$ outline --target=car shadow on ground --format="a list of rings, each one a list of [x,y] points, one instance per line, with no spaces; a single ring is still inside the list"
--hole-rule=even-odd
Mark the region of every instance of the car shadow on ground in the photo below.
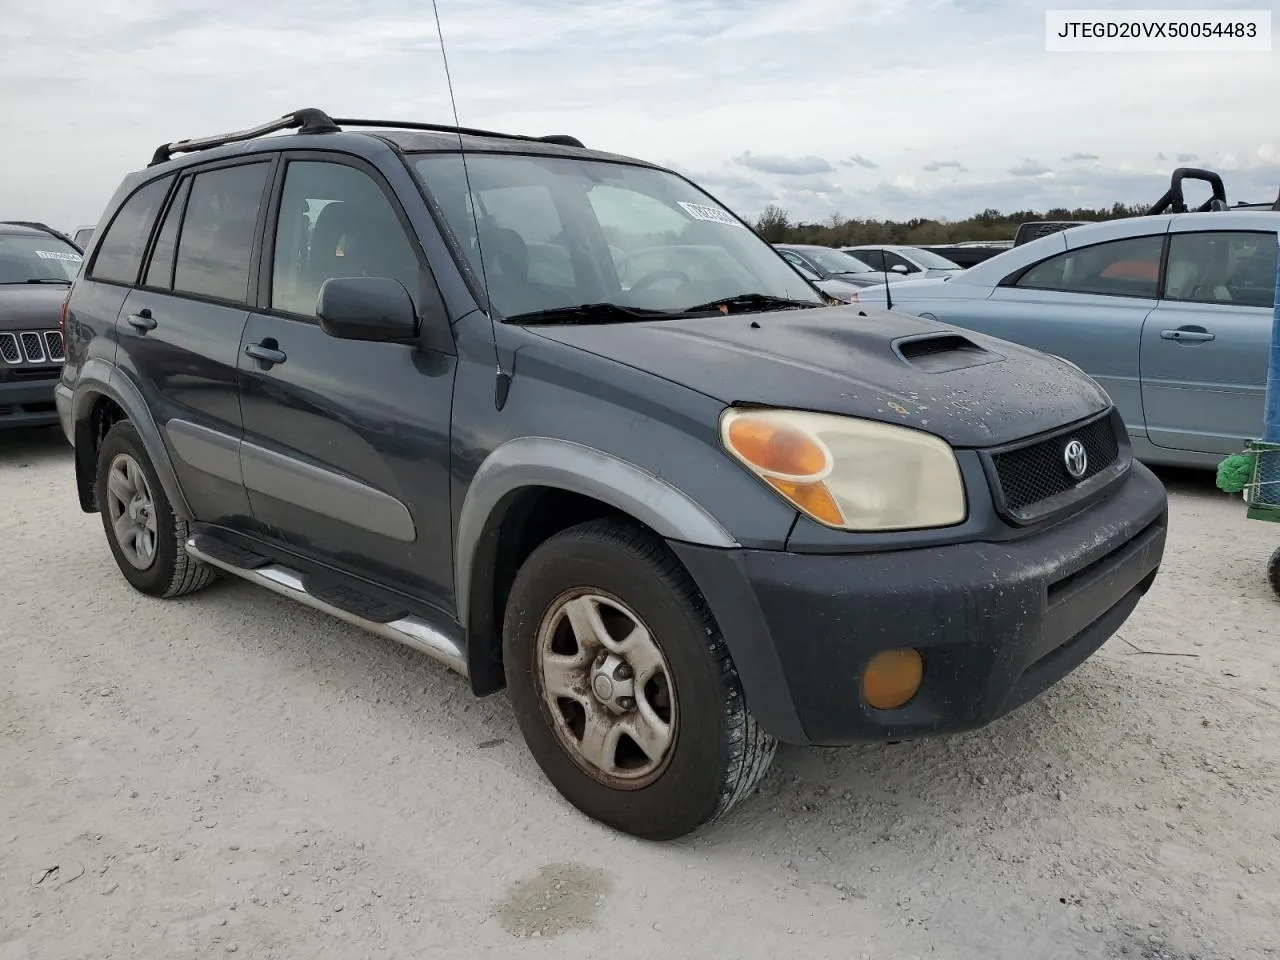
[[[29,466],[72,457],[72,449],[58,426],[5,429],[0,434],[0,468]]]

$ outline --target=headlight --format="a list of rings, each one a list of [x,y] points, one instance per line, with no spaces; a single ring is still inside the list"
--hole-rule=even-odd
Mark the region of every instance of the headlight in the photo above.
[[[963,522],[967,514],[967,503],[959,465],[951,448],[944,440],[914,429],[836,415],[777,409],[727,408],[721,416],[721,439],[728,452],[799,510],[819,523],[838,529],[863,532],[944,527]]]

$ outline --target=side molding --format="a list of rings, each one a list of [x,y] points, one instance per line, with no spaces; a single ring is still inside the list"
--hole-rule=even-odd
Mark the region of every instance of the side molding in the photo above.
[[[707,510],[657,475],[603,451],[571,441],[545,437],[523,437],[503,443],[486,458],[471,481],[461,512],[456,540],[455,573],[458,616],[462,627],[467,628],[475,554],[492,512],[505,496],[525,486],[548,486],[588,496],[628,513],[663,537],[713,547],[732,548],[740,545]]]

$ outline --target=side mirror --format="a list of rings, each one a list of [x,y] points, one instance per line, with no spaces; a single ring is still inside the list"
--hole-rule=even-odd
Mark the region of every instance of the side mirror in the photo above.
[[[897,264],[890,267],[890,271],[896,273],[903,275],[909,273],[909,268],[903,264]]]
[[[418,333],[418,319],[412,298],[404,286],[396,279],[376,277],[328,278],[320,288],[317,303],[317,315],[321,329],[334,338],[367,341],[412,339]]]

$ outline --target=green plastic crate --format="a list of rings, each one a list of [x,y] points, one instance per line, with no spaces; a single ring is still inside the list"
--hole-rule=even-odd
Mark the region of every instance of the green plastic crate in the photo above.
[[[1280,522],[1280,443],[1253,440],[1246,445],[1246,452],[1254,454],[1256,458],[1252,480],[1243,492],[1248,510],[1247,516],[1252,519]]]

